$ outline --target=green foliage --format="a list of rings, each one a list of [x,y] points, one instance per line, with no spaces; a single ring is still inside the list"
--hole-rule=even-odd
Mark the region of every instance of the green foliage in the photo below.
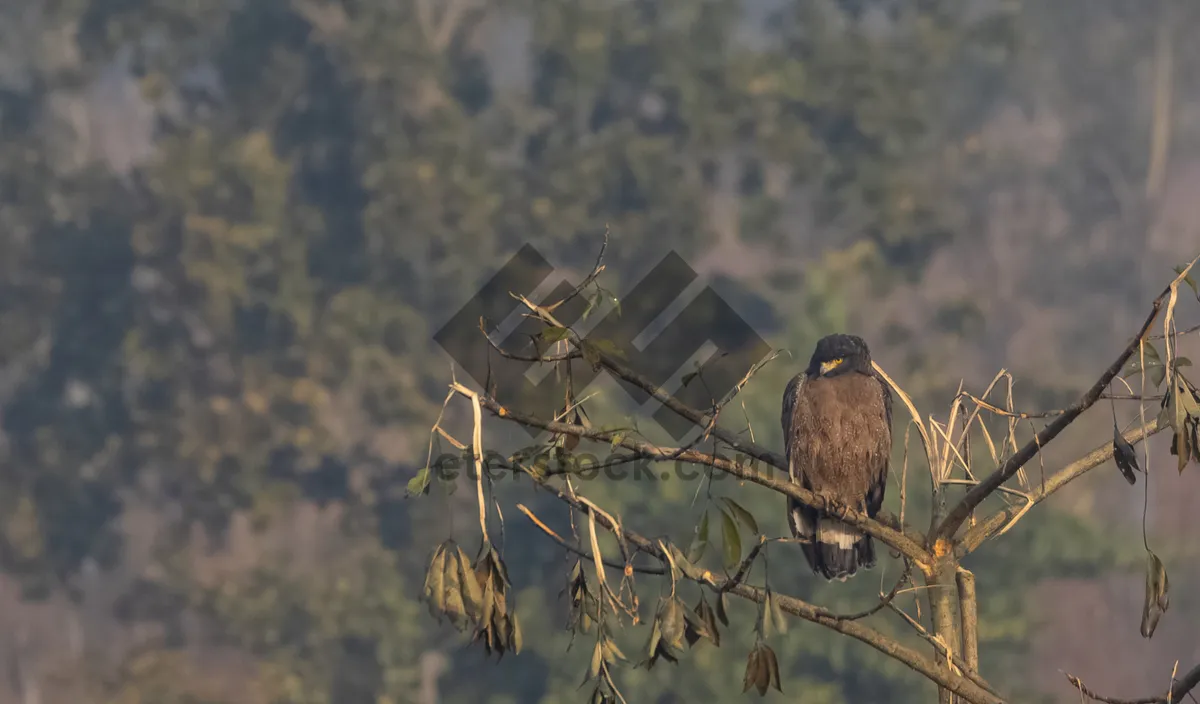
[[[760,442],[778,448],[778,394],[819,335],[846,327],[865,298],[853,283],[870,276],[880,287],[920,270],[962,218],[924,169],[941,143],[974,131],[991,100],[959,97],[963,75],[999,83],[1013,42],[1010,11],[975,18],[953,0],[904,4],[888,34],[868,31],[842,2],[787,2],[748,39],[745,2],[497,2],[480,11],[423,13],[430,1],[38,2],[46,21],[37,42],[69,45],[64,59],[28,57],[27,80],[0,89],[0,567],[33,597],[75,593],[92,564],[108,575],[136,571],[170,607],[140,618],[172,635],[127,655],[115,677],[81,674],[112,702],[224,701],[189,655],[229,647],[246,666],[245,701],[406,702],[422,684],[421,655],[448,652],[457,676],[441,678],[440,701],[577,701],[579,673],[612,676],[631,700],[736,701],[744,689],[777,689],[813,702],[927,700],[928,690],[901,666],[813,626],[786,626],[773,601],[760,609],[757,633],[750,606],[698,593],[655,600],[653,621],[623,629],[595,618],[602,587],[576,562],[564,600],[555,603],[559,548],[509,515],[506,535],[469,562],[461,497],[425,463],[427,434],[446,391],[447,359],[431,335],[517,247],[528,242],[563,267],[589,267],[602,232],[613,239],[604,285],[616,292],[670,249],[693,261],[727,243],[706,274],[724,276],[764,312],[750,323],[795,355],[768,365],[739,399],[752,426]],[[697,485],[672,478],[588,484],[589,496],[652,535],[668,535],[714,573],[738,567],[748,542],[785,533],[781,502],[716,475]],[[987,647],[1029,637],[1020,597],[1035,578],[1110,564],[1098,535],[1076,525],[1045,523],[1049,539],[1022,538],[979,574],[992,593],[981,617]],[[125,170],[80,136],[51,131],[52,98],[84,96],[129,51],[132,84],[157,124],[151,157]],[[818,585],[783,548],[770,547],[773,585],[834,608],[860,608],[875,597],[876,584]],[[505,84],[487,46],[507,18],[529,30],[524,79]],[[815,249],[798,243],[789,197],[811,199],[813,228],[864,234]],[[609,419],[637,413],[619,394],[605,394],[594,406]],[[490,489],[550,511],[516,481]],[[301,519],[313,504],[337,514],[317,531]],[[590,315],[620,302],[599,288],[587,302]],[[622,654],[644,651],[654,668],[634,669]],[[493,668],[470,658],[518,651]],[[135,523],[134,506],[153,506],[149,526]],[[201,619],[198,632],[179,627],[183,612]],[[484,643],[462,653],[456,635]],[[732,196],[733,215],[715,208]],[[426,563],[428,546],[447,539]]]

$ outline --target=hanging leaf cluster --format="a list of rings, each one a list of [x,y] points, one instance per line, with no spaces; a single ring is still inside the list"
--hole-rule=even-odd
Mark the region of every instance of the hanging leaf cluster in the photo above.
[[[601,678],[605,681],[609,681],[611,677],[610,667],[615,666],[618,660],[625,662],[626,658],[606,629],[602,626],[599,630],[599,634],[594,647],[588,672],[583,681],[585,683],[590,680]]]
[[[1171,381],[1163,397],[1158,422],[1161,427],[1171,427],[1173,434],[1170,451],[1178,460],[1178,470],[1181,474],[1189,461],[1194,460],[1200,464],[1200,393],[1194,385],[1176,369],[1175,373],[1171,375]]]
[[[754,687],[761,696],[765,696],[769,687],[773,687],[778,691],[782,692],[780,681],[778,661],[775,652],[764,642],[759,639],[749,654],[743,682],[743,694]]]
[[[650,670],[660,657],[675,664],[684,650],[683,643],[693,648],[702,638],[720,646],[720,633],[717,621],[728,627],[729,622],[726,610],[726,593],[721,593],[713,608],[702,591],[699,601],[693,609],[688,609],[680,598],[674,596],[663,598],[651,626],[651,631],[643,664]]]
[[[723,554],[723,562],[726,569],[732,569],[738,565],[742,556],[742,539],[739,526],[743,527],[755,535],[759,534],[759,527],[753,515],[736,501],[727,497],[721,497],[718,506],[721,523]],[[688,561],[694,564],[702,558],[709,545],[710,523],[709,511],[705,510],[697,527],[695,535],[686,555]]]
[[[764,601],[760,603],[756,630],[758,639],[763,640],[770,638],[773,632],[786,634],[788,626],[787,621],[779,605],[777,596],[768,588],[766,592]]]
[[[569,594],[569,613],[567,629],[572,631],[572,642],[575,635],[590,632],[600,612],[601,602],[591,591],[582,566],[582,562],[577,560],[569,573],[568,585],[565,591]]]
[[[717,599],[715,608],[710,606],[703,590],[698,602],[687,619],[687,623],[685,627],[685,638],[691,647],[702,638],[710,640],[715,646],[720,647],[720,632],[717,621],[727,626],[729,622],[726,612],[726,592],[721,592]]]
[[[773,650],[764,642],[774,633],[786,633],[788,624],[776,596],[768,586],[763,601],[759,603],[758,615],[756,625],[756,642],[748,657],[743,683],[743,692],[749,691],[751,687],[755,688],[761,696],[765,696],[767,689],[773,687],[782,693],[777,658]]]
[[[522,646],[522,636],[517,615],[508,608],[507,601],[508,589],[511,585],[504,563],[491,545],[485,542],[473,566],[464,550],[452,540],[447,540],[436,548],[431,559],[422,593],[431,614],[440,622],[446,617],[460,633],[472,625],[476,628],[471,642],[482,641],[487,654],[497,653],[501,658],[506,651],[519,653]]]
[[[1147,555],[1146,588],[1140,631],[1142,636],[1146,638],[1151,638],[1162,616],[1167,610],[1169,606],[1169,586],[1165,566],[1157,555],[1148,550]]]

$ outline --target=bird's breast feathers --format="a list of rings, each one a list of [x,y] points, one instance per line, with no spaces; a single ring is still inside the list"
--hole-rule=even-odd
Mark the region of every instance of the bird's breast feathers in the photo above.
[[[880,476],[886,474],[891,444],[891,431],[885,408],[884,390],[878,379],[864,374],[854,373],[836,377],[808,379],[804,383],[793,409],[791,446],[788,453],[793,472],[804,477],[806,483],[818,491],[827,489],[857,497],[863,496]]]

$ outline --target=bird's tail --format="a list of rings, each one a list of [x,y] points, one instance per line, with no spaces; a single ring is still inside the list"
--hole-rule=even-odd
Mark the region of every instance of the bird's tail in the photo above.
[[[809,541],[802,544],[802,549],[812,569],[829,580],[844,581],[856,574],[859,569],[868,569],[877,564],[872,539],[854,527],[797,502],[789,501],[789,522],[794,537]]]

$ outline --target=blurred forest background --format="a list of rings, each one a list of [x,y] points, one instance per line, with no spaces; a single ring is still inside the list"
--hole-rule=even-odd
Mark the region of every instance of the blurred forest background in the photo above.
[[[473,491],[405,499],[450,379],[450,359],[431,337],[523,243],[531,243],[571,276],[587,273],[607,225],[611,236],[605,285],[620,295],[667,252],[677,251],[775,347],[791,349],[742,394],[760,441],[778,447],[778,394],[821,334],[847,328],[867,337],[878,361],[928,409],[941,413],[961,378],[978,393],[1001,366],[1016,373],[1019,408],[1058,408],[1093,380],[1134,331],[1150,300],[1200,246],[1200,5],[1190,0],[691,0],[30,0],[0,3],[0,695],[2,703],[573,703],[590,649],[566,650],[563,554],[512,511],[504,541],[527,650],[494,666],[417,602],[429,548],[452,534],[473,554]],[[1175,472],[1162,437],[1152,440],[1149,538],[1171,573],[1172,607],[1152,641],[1140,639],[1142,493],[1102,466],[976,556],[985,676],[1026,701],[1077,701],[1059,668],[1116,697],[1165,691],[1176,659],[1184,669],[1200,660],[1199,477]],[[779,646],[784,692],[767,698],[811,703],[928,701],[932,689],[893,660],[813,625],[797,624]],[[621,673],[631,702],[737,701],[753,621],[745,617],[718,649],[702,644],[677,665]],[[588,488],[651,533],[685,530],[694,487],[677,481],[649,487],[630,482]],[[829,587],[798,566],[774,580],[780,589],[834,608],[867,606],[880,576]],[[1110,440],[1112,420],[1097,408],[1049,453],[1048,464]],[[738,496],[771,535],[785,532],[782,504],[748,486]],[[534,508],[554,513],[524,486],[505,488]],[[1181,323],[1196,323],[1196,307],[1182,306]]]

